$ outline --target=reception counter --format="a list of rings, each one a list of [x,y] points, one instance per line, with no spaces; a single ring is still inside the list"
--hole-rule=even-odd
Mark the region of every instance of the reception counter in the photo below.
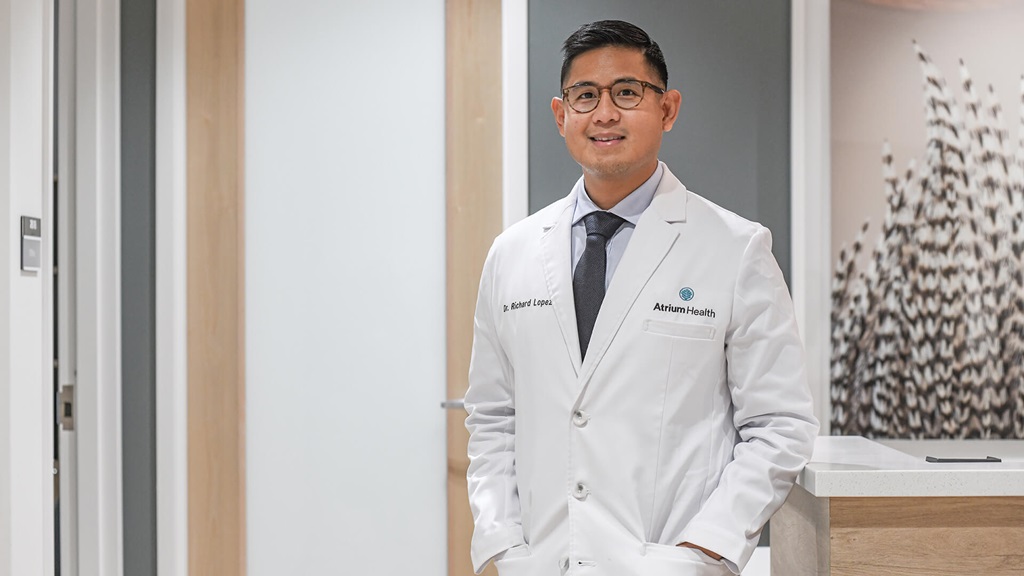
[[[781,510],[771,519],[772,576],[853,576],[1024,575],[1024,441],[869,440],[861,437],[819,437],[816,442],[814,455]],[[966,463],[927,463],[926,456],[945,458],[1000,458],[1002,462]]]

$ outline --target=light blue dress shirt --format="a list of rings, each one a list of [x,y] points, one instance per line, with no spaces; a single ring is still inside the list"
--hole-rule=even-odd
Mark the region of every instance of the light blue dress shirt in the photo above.
[[[605,284],[606,291],[641,215],[650,205],[664,172],[664,164],[660,163],[650,178],[608,211],[622,218],[626,221],[609,240],[606,245],[607,257]],[[571,232],[572,254],[572,270],[573,274],[586,246],[586,231],[583,217],[592,212],[601,210],[590,198],[584,187],[583,178],[577,182],[577,192]]]

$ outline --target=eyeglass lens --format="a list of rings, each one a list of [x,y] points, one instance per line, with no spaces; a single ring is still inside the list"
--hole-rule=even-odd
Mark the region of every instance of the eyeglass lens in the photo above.
[[[643,98],[644,88],[639,81],[620,81],[612,85],[609,90],[614,104],[618,107],[624,109],[629,109],[637,107]],[[585,113],[594,110],[597,106],[601,96],[602,88],[590,85],[571,86],[567,91],[566,96],[571,107],[578,112]]]

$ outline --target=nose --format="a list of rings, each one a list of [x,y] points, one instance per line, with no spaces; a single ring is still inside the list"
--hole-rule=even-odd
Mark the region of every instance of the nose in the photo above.
[[[620,110],[613,102],[610,88],[603,89],[596,108],[592,112],[593,115],[592,120],[596,123],[605,123],[617,121],[620,116]]]

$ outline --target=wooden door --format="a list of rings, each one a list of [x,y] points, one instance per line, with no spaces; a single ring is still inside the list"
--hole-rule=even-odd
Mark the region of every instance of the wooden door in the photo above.
[[[447,237],[447,392],[449,398],[461,398],[465,395],[472,339],[473,316],[480,273],[491,241],[502,229],[502,115],[501,2],[493,0],[446,0],[446,72],[447,78],[446,119]],[[466,415],[463,410],[448,410],[447,422],[448,486],[448,576],[471,576],[473,572],[469,549],[472,532],[472,520],[467,497],[467,433],[464,423]],[[496,571],[491,565],[484,574],[496,576]]]

